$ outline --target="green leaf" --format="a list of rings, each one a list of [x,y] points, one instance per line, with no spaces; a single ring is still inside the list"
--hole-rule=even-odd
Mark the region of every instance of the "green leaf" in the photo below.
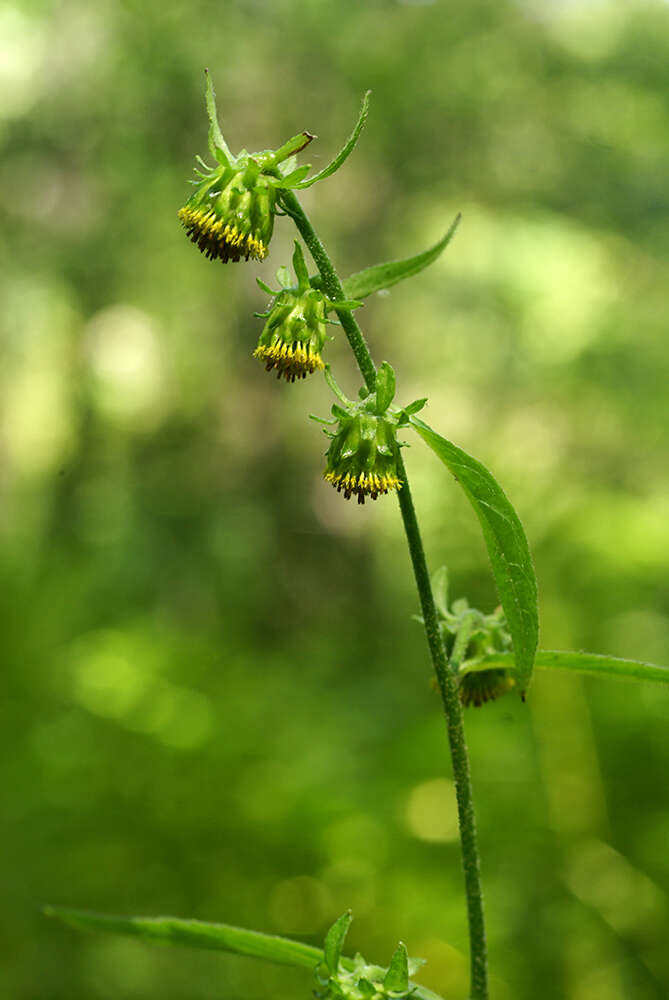
[[[384,986],[388,991],[398,993],[407,993],[409,983],[408,956],[406,946],[400,942],[392,957],[389,967],[384,979]]]
[[[224,153],[224,162],[234,162],[234,158],[229,149],[222,134],[218,120],[214,88],[212,78],[208,69],[205,69],[206,81],[206,106],[210,124],[208,140],[209,149],[212,155],[220,162],[219,152]]]
[[[110,916],[79,910],[49,906],[44,908],[45,915],[55,917],[78,929],[96,930],[133,936],[170,945],[180,945],[197,948],[230,952],[281,964],[312,969],[323,957],[323,951],[300,942],[226,925],[166,917],[151,918]]]
[[[377,373],[376,384],[376,404],[373,411],[379,416],[384,414],[394,399],[396,383],[394,370],[385,360],[380,366]]]
[[[312,970],[325,960],[323,950],[297,941],[222,924],[167,917],[150,918],[113,916],[62,907],[44,906],[45,916],[54,917],[77,929],[107,932],[136,937],[158,943],[232,953],[290,966]],[[443,1000],[437,994],[425,987],[415,985],[412,995],[419,1000]],[[354,960],[342,956],[339,961],[345,969],[351,971],[354,967]]]
[[[404,279],[417,274],[438,258],[451,240],[460,222],[462,215],[458,214],[444,237],[429,249],[412,257],[388,262],[373,266],[351,275],[342,282],[342,287],[347,298],[363,299],[374,292],[386,289]]]
[[[349,909],[337,919],[327,932],[324,943],[324,952],[325,962],[332,975],[337,972],[342,949],[344,942],[352,921],[352,913]]]
[[[526,689],[531,676],[538,639],[537,585],[528,543],[521,523],[512,505],[490,472],[478,461],[434,431],[417,417],[412,417],[409,422],[454,475],[470,501],[480,522],[487,547],[498,591],[513,642],[515,661],[521,693]]]
[[[607,677],[654,682],[669,684],[669,667],[598,654],[570,651],[539,650],[536,655],[535,666],[542,669],[569,670],[595,676]],[[495,653],[484,657],[472,664],[471,669],[477,671],[496,668],[506,668],[513,667],[513,653]]]
[[[369,99],[371,91],[367,91],[364,97],[360,114],[355,127],[349,139],[345,145],[329,165],[311,178],[293,186],[299,189],[304,189],[309,187],[315,183],[333,174],[345,161],[353,150],[367,118],[369,107]],[[346,296],[355,298],[358,296]]]

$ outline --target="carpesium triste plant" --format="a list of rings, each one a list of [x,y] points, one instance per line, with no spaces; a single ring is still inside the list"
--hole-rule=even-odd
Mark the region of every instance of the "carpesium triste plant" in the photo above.
[[[296,156],[315,138],[304,130],[276,150],[232,155],[218,124],[213,86],[208,75],[206,94],[212,167],[199,158],[193,193],[178,213],[188,235],[206,257],[223,263],[265,259],[277,216],[287,217],[295,226],[316,267],[310,276],[302,244],[296,240],[291,270],[282,266],[277,273],[278,290],[257,282],[271,301],[260,316],[264,321],[254,355],[268,371],[290,382],[322,373],[325,387],[334,395],[330,419],[321,419],[329,439],[323,476],[345,499],[372,500],[396,492],[411,558],[426,638],[443,704],[456,793],[470,945],[470,1000],[487,1000],[488,976],[482,889],[473,798],[462,706],[477,705],[514,691],[525,699],[534,666],[669,682],[667,668],[591,654],[538,650],[537,588],[527,540],[512,505],[487,468],[417,417],[427,399],[403,402],[390,363],[375,364],[353,312],[371,294],[422,271],[447,248],[459,224],[458,216],[438,244],[415,256],[373,266],[341,280],[295,193],[331,175],[343,164],[355,146],[368,114],[368,94],[352,135],[332,163],[311,178],[309,165],[297,165]],[[328,931],[322,949],[237,927],[171,918],[113,917],[49,906],[46,911],[76,926],[138,936],[151,940],[226,951],[314,970],[314,994],[322,1000],[398,1000],[413,995],[424,1000],[440,1000],[433,992],[410,982],[421,961],[409,958],[402,942],[395,949],[387,969],[368,963],[359,955],[352,959],[341,954],[352,914],[345,912]],[[449,603],[446,571],[441,569],[430,578],[402,452],[405,435],[418,434],[457,480],[480,522],[501,604],[489,615],[470,607],[465,598]],[[351,345],[363,382],[356,401],[345,396],[326,362],[330,329],[340,330]]]

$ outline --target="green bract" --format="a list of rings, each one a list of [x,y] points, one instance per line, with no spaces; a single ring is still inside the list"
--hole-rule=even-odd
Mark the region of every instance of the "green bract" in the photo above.
[[[296,241],[293,259],[293,265],[297,279],[297,286],[291,286],[287,269],[281,268],[277,273],[277,280],[284,286],[281,291],[275,292],[259,280],[260,287],[275,296],[267,313],[257,315],[266,317],[266,322],[253,355],[264,363],[268,371],[276,370],[278,378],[284,377],[288,381],[293,382],[325,367],[321,354],[327,335],[327,312],[332,309],[346,307],[351,308],[359,303],[328,300],[324,293],[310,285],[308,273],[300,245]]]

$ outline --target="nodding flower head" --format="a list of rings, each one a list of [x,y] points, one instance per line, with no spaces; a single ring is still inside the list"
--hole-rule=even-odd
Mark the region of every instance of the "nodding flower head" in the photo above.
[[[259,167],[250,159],[242,170],[229,166],[220,166],[205,177],[192,196],[178,214],[190,238],[208,258],[226,262],[252,258],[260,261],[266,257],[273,228],[277,191],[261,173]]]
[[[359,412],[352,414],[340,414],[338,428],[332,439],[327,455],[327,467],[323,477],[348,499],[354,494],[362,505],[368,495],[374,501],[380,494],[399,489],[402,483],[397,470],[398,447],[395,437],[395,428],[389,421],[372,413]]]
[[[259,315],[266,319],[254,356],[264,364],[267,371],[276,371],[279,379],[283,377],[288,381],[293,382],[325,367],[321,354],[327,335],[327,311],[334,306],[319,289],[311,287],[309,276],[300,245],[296,241],[293,259],[293,265],[297,278],[297,286],[292,286],[288,268],[280,268],[276,277],[283,289],[276,292],[259,280],[260,288],[275,296],[267,312]]]
[[[226,262],[252,259],[264,260],[272,234],[279,191],[299,185],[310,168],[306,166],[295,169],[295,154],[305,147],[314,137],[304,131],[277,149],[250,154],[244,149],[235,158],[228,148],[217,121],[215,99],[211,78],[207,75],[207,109],[210,121],[209,149],[217,164],[211,168],[198,157],[197,180],[193,181],[196,189],[178,214],[190,238],[208,258]]]
[[[377,372],[375,392],[361,390],[361,402],[353,403],[345,397],[326,369],[326,378],[345,406],[333,405],[332,411],[336,428],[333,432],[327,432],[332,439],[327,454],[327,466],[323,477],[347,499],[357,495],[358,503],[363,504],[367,496],[376,501],[378,496],[401,488],[402,480],[399,471],[400,462],[397,429],[407,423],[407,410],[399,410],[390,406],[395,392],[395,377],[392,369],[385,361]]]
[[[318,289],[310,289],[303,292],[286,290],[279,293],[273,303],[255,351],[254,356],[264,363],[267,371],[277,370],[277,378],[283,377],[288,381],[293,382],[325,367],[320,353],[326,340],[326,298]]]
[[[280,268],[276,277],[283,290],[276,292],[259,279],[258,283],[263,290],[275,297],[266,313],[255,314],[267,319],[253,355],[264,363],[267,371],[276,371],[278,379],[282,377],[291,382],[325,368],[321,353],[327,337],[327,324],[333,322],[327,318],[327,311],[338,308],[354,308],[361,304],[357,301],[331,300],[318,288],[312,287],[300,244],[296,240],[293,258],[293,265],[297,279],[297,285],[292,285],[288,268]]]

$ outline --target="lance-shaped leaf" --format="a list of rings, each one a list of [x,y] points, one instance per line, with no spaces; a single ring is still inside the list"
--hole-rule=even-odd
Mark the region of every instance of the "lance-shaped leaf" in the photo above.
[[[280,964],[313,970],[324,961],[324,950],[290,939],[266,934],[229,925],[168,917],[154,918],[106,915],[62,907],[46,906],[44,910],[45,915],[56,918],[77,929],[114,933],[138,938],[157,943],[232,953]],[[420,1000],[442,1000],[440,996],[424,986],[412,986],[413,996]],[[338,962],[348,971],[354,970],[354,960],[341,956]]]
[[[448,468],[462,487],[479,519],[489,555],[497,588],[512,638],[520,692],[524,692],[530,680],[538,638],[537,584],[528,544],[522,525],[512,505],[490,472],[478,461],[437,433],[417,417],[411,417],[410,423]]]
[[[417,274],[437,259],[450,242],[459,224],[461,217],[458,213],[444,237],[426,251],[408,258],[388,262],[373,266],[351,275],[342,282],[345,296],[362,300],[374,292],[388,288],[402,280]]]
[[[385,989],[392,993],[406,994],[409,986],[409,966],[407,949],[403,942],[400,942],[392,957],[390,964],[384,979],[384,985]]]
[[[229,952],[265,960],[275,963],[312,969],[323,957],[323,950],[295,941],[228,925],[166,917],[151,918],[131,916],[127,917],[106,915],[73,909],[48,906],[43,909],[47,916],[53,916],[78,929],[94,930],[123,934],[170,945],[181,945],[201,949]]]
[[[333,174],[345,161],[353,150],[364,125],[368,114],[370,91],[367,91],[364,97],[360,114],[355,127],[347,142],[330,164],[311,178],[292,185],[294,187],[298,189],[304,189],[309,187],[315,183]],[[350,298],[356,298],[356,296],[346,296]]]
[[[337,919],[327,932],[324,943],[324,959],[329,970],[333,975],[337,972],[344,942],[352,921],[352,914],[349,909]]]
[[[592,653],[569,651],[540,650],[536,653],[535,664],[536,668],[567,670],[595,676],[645,681],[669,685],[669,667]],[[471,665],[471,671],[513,667],[513,653],[495,653],[481,658]]]

